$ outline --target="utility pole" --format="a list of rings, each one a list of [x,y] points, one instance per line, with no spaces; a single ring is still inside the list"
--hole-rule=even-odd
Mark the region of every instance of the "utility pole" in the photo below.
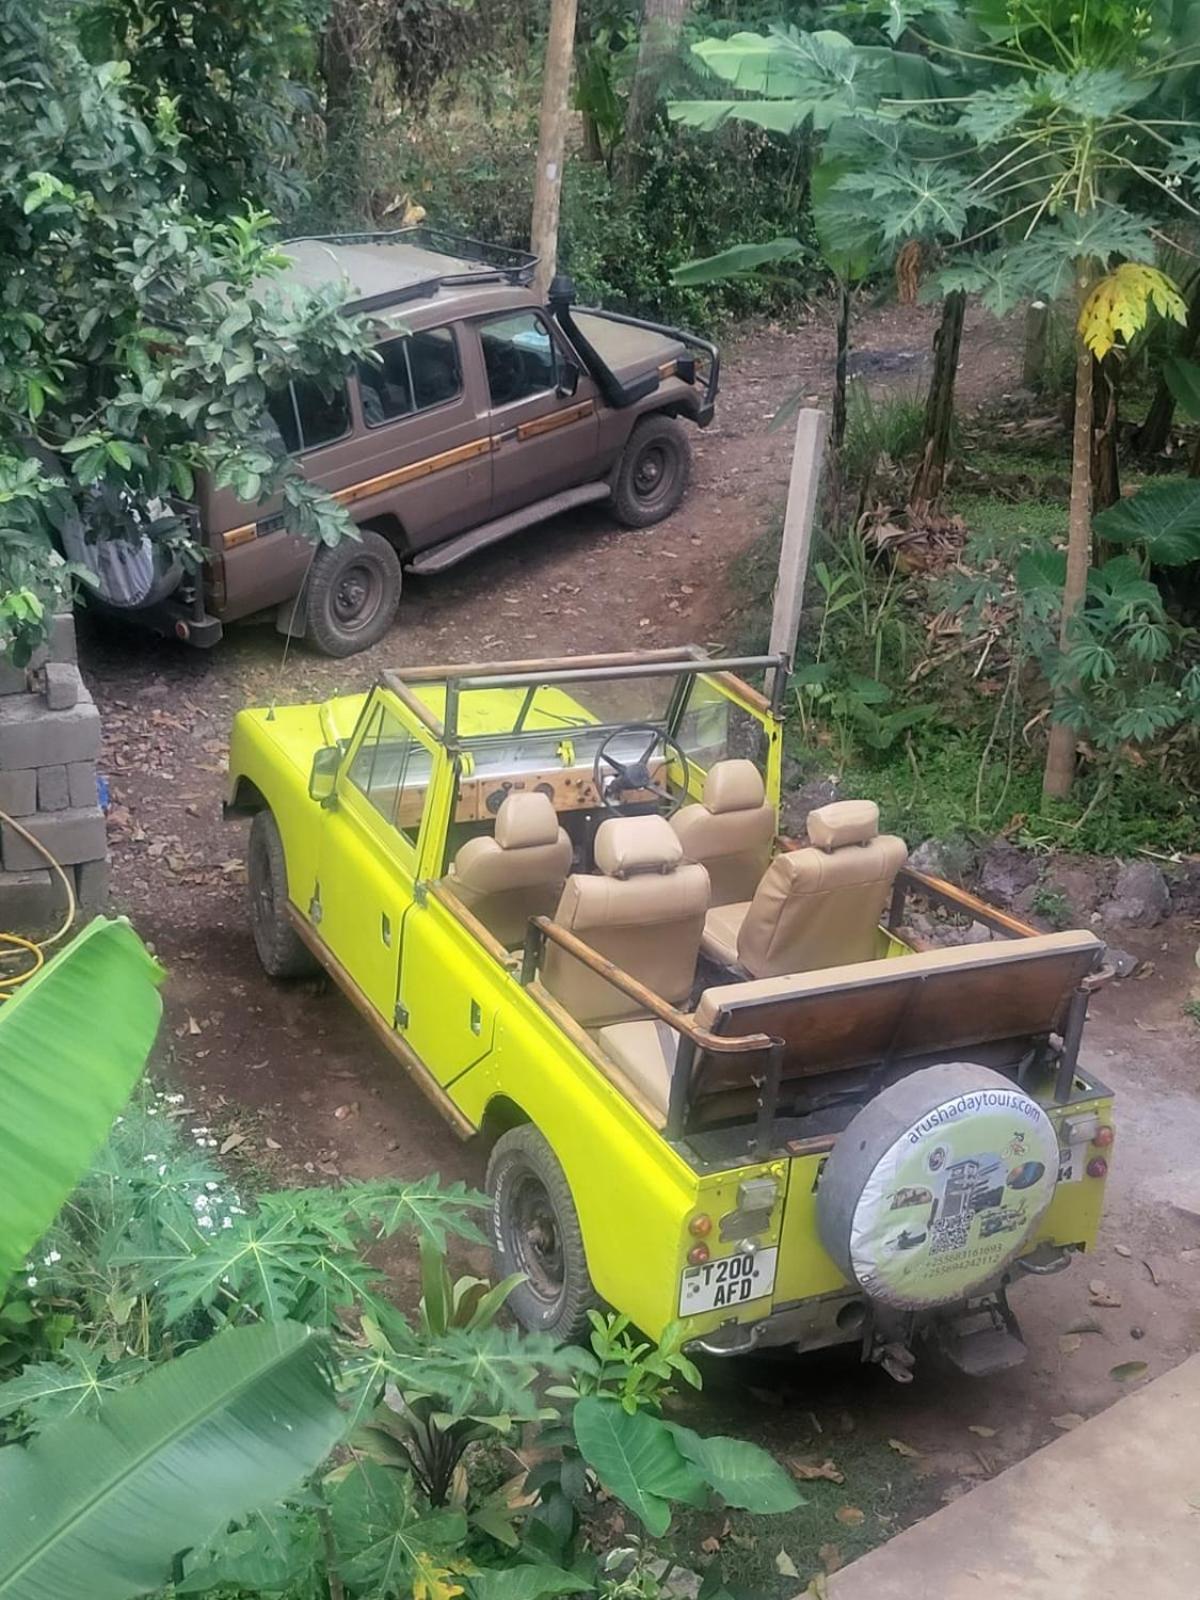
[[[577,0],[552,0],[546,49],[531,232],[531,250],[540,258],[534,280],[534,289],[543,299],[556,269],[558,232],[564,154],[569,108],[569,94],[576,24]]]

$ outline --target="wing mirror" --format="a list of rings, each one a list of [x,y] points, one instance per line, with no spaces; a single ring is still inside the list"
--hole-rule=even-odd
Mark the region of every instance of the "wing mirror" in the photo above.
[[[335,784],[342,753],[340,748],[335,745],[317,749],[314,754],[308,785],[308,797],[326,807],[330,806],[335,798]]]
[[[577,391],[580,374],[580,370],[576,363],[564,361],[561,365],[557,386],[557,394],[561,397],[572,397]]]

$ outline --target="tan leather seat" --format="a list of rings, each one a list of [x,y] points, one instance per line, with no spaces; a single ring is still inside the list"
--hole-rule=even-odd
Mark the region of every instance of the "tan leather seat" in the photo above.
[[[723,964],[740,966],[756,979],[870,960],[875,952],[876,932],[897,872],[907,858],[907,847],[899,837],[878,834],[878,807],[870,801],[845,801],[821,807],[808,815],[809,847],[776,855],[749,903],[716,907],[706,919],[703,952]]]
[[[685,860],[704,865],[710,874],[712,907],[749,901],[769,863],[775,830],[775,809],[766,803],[764,783],[753,761],[737,758],[716,762],[707,774],[701,803],[686,805],[670,820],[683,848]]]
[[[596,831],[594,851],[597,875],[573,874],[567,881],[553,919],[663,999],[673,1003],[686,1001],[692,988],[709,896],[708,874],[700,865],[683,863],[681,845],[669,824],[660,816],[607,819]],[[643,1014],[637,1003],[553,943],[548,941],[542,972],[544,985],[580,1023],[595,1025]]]
[[[552,913],[572,864],[572,846],[546,794],[513,792],[506,797],[496,815],[494,835],[472,838],[457,851],[450,871],[449,887],[501,943],[510,947],[522,943],[530,917]]]

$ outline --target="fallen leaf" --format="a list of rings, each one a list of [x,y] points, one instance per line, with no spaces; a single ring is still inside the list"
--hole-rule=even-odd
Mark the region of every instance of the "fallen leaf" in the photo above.
[[[702,1553],[709,1555],[715,1555],[720,1552],[721,1546],[721,1541],[712,1535],[702,1540],[699,1547]]]
[[[1127,1258],[1131,1257],[1133,1252],[1129,1246],[1122,1244],[1116,1244],[1113,1248],[1118,1255]]]
[[[1116,1291],[1111,1289],[1103,1280],[1095,1279],[1089,1282],[1089,1300],[1092,1305],[1108,1308],[1119,1308],[1122,1304],[1121,1295]]]
[[[799,1578],[799,1572],[786,1549],[780,1549],[775,1559],[775,1567],[779,1575],[790,1578]]]
[[[801,1600],[827,1600],[828,1590],[825,1573],[813,1574]]]
[[[1098,1320],[1093,1318],[1082,1318],[1074,1323],[1066,1330],[1068,1334],[1102,1334],[1103,1330]]]
[[[233,1132],[227,1136],[221,1144],[219,1150],[219,1155],[225,1155],[238,1148],[246,1143],[247,1135],[240,1132]]]
[[[279,1142],[268,1136],[265,1140],[265,1144],[267,1149],[274,1151],[280,1150],[282,1146]]]
[[[189,1015],[187,1026],[187,1033],[192,1036],[197,1036],[201,1034],[202,1030],[201,1026],[193,1016]]]
[[[1070,1431],[1084,1423],[1084,1417],[1077,1413],[1069,1412],[1050,1417],[1053,1425],[1063,1431]]]
[[[921,1452],[897,1438],[889,1438],[888,1443],[890,1448],[900,1455],[907,1458],[919,1458]]]
[[[1190,1263],[1200,1260],[1200,1249],[1185,1249],[1180,1252],[1180,1260]]]
[[[1078,1334],[1066,1334],[1059,1337],[1059,1349],[1065,1355],[1072,1355],[1082,1347],[1082,1336]]]
[[[865,1513],[859,1508],[852,1505],[847,1505],[839,1508],[835,1513],[836,1520],[847,1526],[857,1526],[862,1524],[865,1519]]]
[[[836,1466],[833,1461],[828,1459],[819,1465],[793,1461],[788,1461],[788,1467],[793,1476],[802,1481],[823,1479],[839,1484],[845,1482],[844,1475]]]
[[[986,1438],[991,1438],[996,1435],[997,1429],[988,1426],[975,1424],[977,1425],[968,1425],[968,1431],[981,1437]]]
[[[1148,1364],[1144,1361],[1132,1360],[1114,1366],[1109,1373],[1110,1378],[1118,1382],[1127,1382],[1139,1377],[1147,1371]]]
[[[831,1574],[837,1571],[843,1564],[843,1557],[839,1546],[830,1543],[820,1545],[818,1552],[818,1557],[821,1561],[827,1574]]]
[[[1142,1262],[1148,1272],[1151,1281],[1154,1286],[1159,1286],[1160,1278],[1159,1272],[1154,1262],[1149,1258],[1144,1258]]]

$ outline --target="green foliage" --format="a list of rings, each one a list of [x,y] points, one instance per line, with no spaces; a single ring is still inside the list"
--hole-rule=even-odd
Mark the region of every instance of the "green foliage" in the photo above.
[[[309,1329],[284,1323],[228,1331],[105,1401],[102,1419],[78,1415],[51,1428],[31,1444],[0,1449],[0,1502],[6,1534],[0,1557],[0,1594],[7,1600],[39,1600],[47,1594],[87,1593],[101,1600],[116,1600],[163,1586],[173,1553],[208,1536],[231,1516],[278,1499],[324,1458],[343,1430],[321,1341]]]
[[[127,923],[97,919],[0,1007],[0,1097],[5,1107],[0,1136],[0,1291],[47,1229],[101,1143],[114,1115],[125,1101],[143,1070],[162,1012],[157,987],[163,975]]]
[[[285,260],[269,242],[270,217],[250,209],[215,222],[193,213],[184,194],[190,172],[175,103],[160,98],[148,123],[130,107],[128,62],[89,66],[73,46],[30,12],[12,5],[0,17],[0,146],[0,278],[6,286],[0,324],[0,642],[20,664],[43,633],[43,605],[80,575],[65,565],[56,541],[77,514],[96,538],[131,537],[135,526],[162,547],[188,552],[187,524],[173,512],[136,525],[132,514],[170,496],[193,497],[197,472],[206,471],[250,501],[281,494],[289,527],[312,539],[335,542],[349,526],[346,513],[304,479],[291,459],[276,453],[261,425],[267,394],[294,374],[334,382],[366,341],[365,330],[340,316],[338,287],[317,295],[275,286]]]
[[[1095,532],[1101,540],[1114,545],[1140,545],[1150,563],[1157,566],[1176,566],[1200,560],[1200,479],[1164,479],[1146,486],[1097,515],[1094,521]]]
[[[920,449],[923,435],[925,407],[924,398],[913,392],[894,391],[875,395],[865,382],[853,382],[847,388],[847,423],[842,455],[843,469],[850,481],[861,481],[875,469],[881,458],[898,465],[908,463]]]

